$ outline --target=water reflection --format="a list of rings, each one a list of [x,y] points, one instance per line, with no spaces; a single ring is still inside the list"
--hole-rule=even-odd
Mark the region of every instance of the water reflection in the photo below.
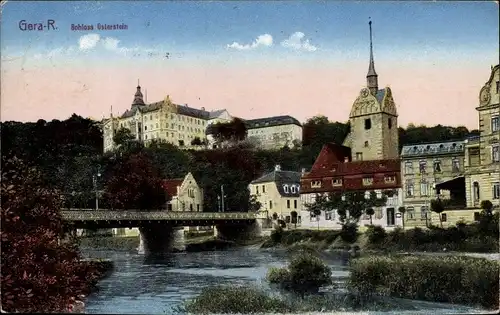
[[[87,313],[128,314],[169,314],[184,301],[197,295],[205,287],[217,285],[234,285],[255,284],[266,285],[265,278],[267,271],[270,267],[280,267],[287,264],[287,254],[272,251],[245,250],[218,252],[182,253],[166,255],[148,255],[147,257],[133,253],[114,251],[87,251],[82,253],[89,257],[112,259],[115,263],[115,269],[111,276],[101,281],[99,291],[89,297],[87,304]],[[423,308],[428,313],[472,313],[472,308],[458,307],[437,303],[403,300],[406,304],[413,305],[415,310]],[[328,259],[335,282],[342,287],[345,280],[348,275],[348,262],[347,255],[332,259]],[[404,302],[392,299],[395,306]],[[393,314],[405,314],[401,310]]]

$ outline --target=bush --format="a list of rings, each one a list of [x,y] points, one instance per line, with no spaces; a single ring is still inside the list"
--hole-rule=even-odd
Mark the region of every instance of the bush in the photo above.
[[[267,279],[270,283],[279,284],[282,289],[290,290],[303,296],[309,293],[317,293],[321,286],[332,284],[331,275],[331,269],[319,258],[308,254],[302,253],[302,254],[292,259],[287,269],[285,268],[278,269],[274,268],[270,270],[267,276]]]
[[[278,244],[282,241],[283,235],[283,230],[279,225],[277,228],[272,231],[270,236],[273,243]]]
[[[357,224],[353,223],[350,223],[343,225],[340,234],[340,236],[344,242],[350,243],[354,243],[357,239],[357,234],[358,228]]]
[[[366,234],[368,238],[368,242],[371,244],[379,244],[383,242],[386,238],[387,234],[384,228],[380,226],[369,226],[367,230]]]
[[[354,260],[351,264],[351,270],[348,282],[349,289],[362,295],[369,295],[373,293],[379,293],[404,298],[424,300],[437,302],[456,303],[475,306],[480,305],[487,308],[498,308],[499,272],[499,262],[476,258],[451,256],[441,257],[417,257],[413,256],[399,257],[378,257],[365,257]]]
[[[199,296],[192,300],[186,302],[183,307],[185,312],[197,314],[222,313],[236,314],[237,313],[243,314],[254,313],[283,313],[291,311],[290,307],[283,301],[274,297],[269,297],[266,293],[254,288],[242,287],[210,287],[204,289]]]

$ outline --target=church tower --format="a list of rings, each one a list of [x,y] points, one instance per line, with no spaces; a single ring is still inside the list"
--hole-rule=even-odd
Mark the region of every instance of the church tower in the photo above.
[[[372,29],[372,21],[369,22],[370,36],[370,56],[369,67],[367,75],[367,87],[362,89],[352,107],[349,118],[350,126],[350,132],[344,142],[344,145],[351,148],[352,156],[352,161],[369,160],[396,159],[399,157],[399,149],[397,116],[396,106],[393,99],[391,89],[388,87],[378,90],[378,76],[375,70],[375,66],[373,54]]]
[[[138,84],[136,92],[134,96],[134,99],[132,104],[132,108],[137,107],[145,106],[146,105],[144,102],[143,95],[141,91],[141,88],[138,81]]]

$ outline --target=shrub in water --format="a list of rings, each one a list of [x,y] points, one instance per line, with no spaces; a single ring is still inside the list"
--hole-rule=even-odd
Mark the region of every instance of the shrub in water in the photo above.
[[[282,288],[287,289],[290,287],[290,273],[287,268],[283,268],[273,267],[268,270],[268,272],[266,278],[269,283],[278,285]]]
[[[277,227],[276,229],[272,231],[270,236],[273,243],[277,244],[281,242],[283,235],[283,230],[281,227]]]
[[[498,308],[499,272],[499,265],[497,261],[459,256],[439,257],[417,257],[413,256],[399,257],[363,257],[352,261],[350,277],[348,281],[348,288],[361,295],[369,295],[376,292],[403,298],[463,304],[475,306],[480,305],[487,308]]]
[[[290,274],[290,285],[292,290],[302,295],[309,293],[317,293],[321,286],[332,284],[331,275],[331,270],[320,258],[307,254],[303,254],[296,257],[290,262],[288,269]]]
[[[278,298],[268,296],[266,293],[255,288],[245,287],[212,287],[205,288],[199,296],[193,300],[186,302],[183,308],[185,312],[197,314],[222,313],[228,313],[232,314],[239,313],[243,314],[256,313],[282,313],[291,311],[290,307],[283,301]]]
[[[382,243],[385,239],[387,235],[387,234],[384,228],[380,226],[369,226],[366,232],[368,238],[368,242],[371,244],[378,244]]]

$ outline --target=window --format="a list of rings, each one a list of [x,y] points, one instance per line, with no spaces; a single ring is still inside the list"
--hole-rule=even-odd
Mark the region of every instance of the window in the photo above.
[[[147,130],[147,125],[144,125],[144,130]]]
[[[480,199],[480,189],[479,184],[478,182],[474,182],[473,185],[473,190],[474,200],[478,202]]]
[[[425,174],[426,172],[426,161],[420,161],[419,164],[419,170],[421,174]]]
[[[415,212],[414,207],[408,207],[406,211],[406,216],[407,220],[415,220]]]
[[[184,141],[183,140],[179,140],[179,146],[184,146]]]
[[[192,213],[193,209],[193,204],[190,204],[190,210]]]
[[[441,172],[441,161],[437,160],[435,160],[434,163],[434,172],[439,172],[437,173]]]
[[[492,158],[493,162],[499,162],[500,160],[500,146],[497,144],[492,146]]]
[[[262,192],[265,193],[265,185],[262,185]]]
[[[362,159],[362,153],[361,152],[357,152],[356,155],[356,159],[357,161],[361,161]]]
[[[373,178],[371,177],[367,177],[363,178],[363,185],[365,186],[369,186],[373,184]]]
[[[493,199],[500,199],[500,183],[498,182],[494,183],[493,184]]]
[[[405,187],[406,189],[406,197],[413,197],[414,193],[414,186],[412,181],[407,179]]]
[[[446,213],[442,213],[441,216],[441,220],[442,222],[446,222],[447,220],[447,214]]]
[[[423,180],[422,180],[420,184],[420,195],[423,196],[428,196],[428,185],[427,181]]]
[[[492,116],[491,123],[491,128],[492,132],[496,132],[500,130],[499,118],[498,116],[494,116],[493,118]]]
[[[364,146],[367,147],[369,146],[369,142],[367,141],[365,141]]]
[[[325,211],[325,220],[332,220],[332,211]]]
[[[297,209],[297,200],[294,200],[294,208]]]
[[[369,119],[365,119],[364,123],[364,127],[366,131],[367,130],[371,129],[371,119],[367,118]]]
[[[422,220],[426,220],[428,215],[428,212],[429,210],[427,206],[422,206],[421,209],[421,218]]]
[[[256,186],[256,194],[259,194],[259,186]]]
[[[200,204],[197,204],[197,210],[199,213],[200,209]]]
[[[286,185],[283,185],[284,192],[288,194],[289,192],[288,185],[284,184]]]
[[[385,183],[395,183],[396,181],[396,177],[393,175],[385,175],[384,178]]]
[[[452,161],[452,171],[456,172],[460,171],[460,163],[458,159],[459,158],[453,158]]]
[[[408,174],[412,174],[413,172],[413,163],[409,161],[405,163],[405,173]]]
[[[392,119],[390,118],[388,118],[388,129],[391,129],[392,127]]]
[[[295,185],[292,185],[291,187],[291,191],[294,195],[296,193],[296,189]]]
[[[337,179],[333,179],[332,182],[332,186],[341,186],[342,184],[342,179],[340,178],[335,178]]]
[[[312,181],[311,184],[311,188],[321,188],[321,181]]]
[[[287,208],[290,208],[290,200],[287,200]]]
[[[272,201],[269,201],[269,209],[272,209],[273,208],[273,204]]]

